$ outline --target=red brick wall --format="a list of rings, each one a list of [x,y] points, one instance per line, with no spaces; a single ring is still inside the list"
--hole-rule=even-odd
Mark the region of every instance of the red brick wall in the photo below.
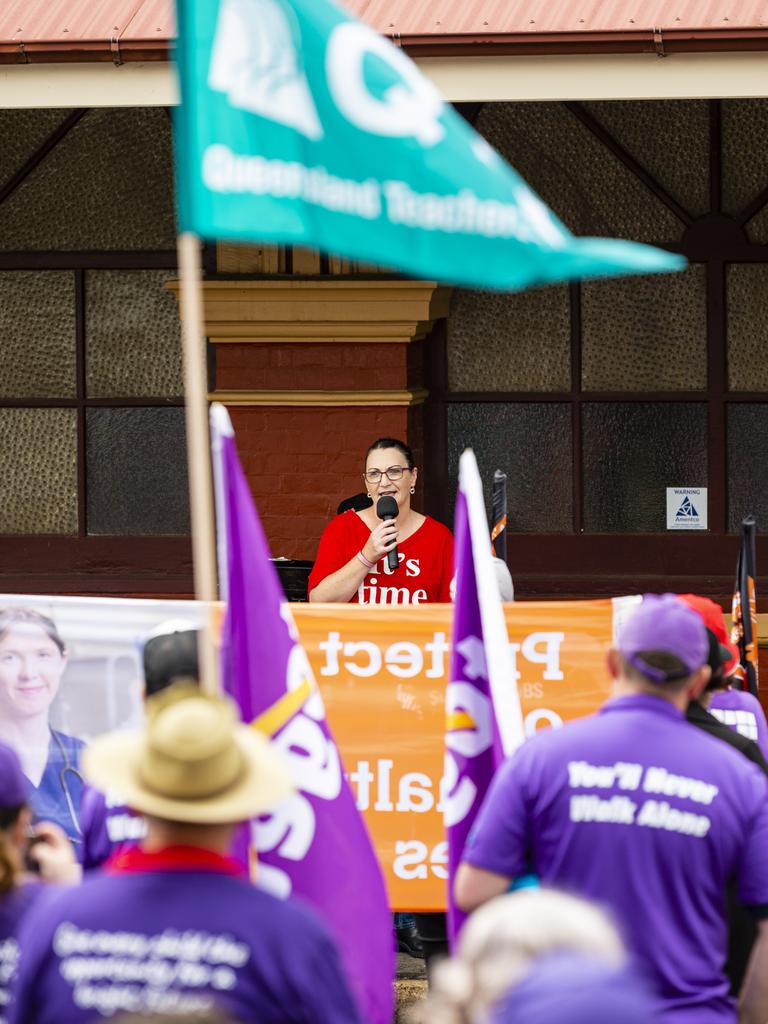
[[[405,345],[368,343],[360,344],[228,344],[218,344],[216,354],[216,385],[220,390],[268,388],[282,390],[337,390],[406,389],[407,357]]]
[[[230,409],[244,471],[249,479],[273,555],[313,560],[319,536],[341,500],[365,489],[362,474],[366,449],[379,436],[407,437],[407,407],[348,407],[326,408],[289,407],[235,407]]]

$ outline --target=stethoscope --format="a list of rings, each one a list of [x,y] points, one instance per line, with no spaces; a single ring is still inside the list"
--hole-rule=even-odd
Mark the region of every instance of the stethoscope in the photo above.
[[[56,742],[64,762],[59,773],[59,780],[70,817],[78,837],[82,836],[78,813],[70,789],[69,774],[83,786],[84,781],[80,772],[71,762],[65,746],[59,734],[53,728],[51,732]],[[81,842],[81,838],[74,838],[70,837],[72,842],[77,843]]]

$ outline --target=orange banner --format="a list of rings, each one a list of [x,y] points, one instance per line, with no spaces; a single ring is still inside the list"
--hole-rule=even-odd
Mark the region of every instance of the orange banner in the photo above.
[[[323,696],[331,728],[339,745],[360,810],[364,813],[386,875],[393,910],[444,910],[447,855],[439,793],[443,767],[444,696],[449,666],[452,605],[389,607],[297,604],[290,606]],[[603,703],[610,689],[604,657],[612,636],[612,602],[521,602],[504,606],[527,734],[591,713]]]

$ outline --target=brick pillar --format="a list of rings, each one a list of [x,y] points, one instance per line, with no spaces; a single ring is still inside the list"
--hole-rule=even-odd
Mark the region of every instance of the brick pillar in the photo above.
[[[448,294],[429,283],[408,281],[314,280],[209,280],[204,283],[206,332],[215,349],[215,385],[210,397],[226,404],[232,416],[239,452],[274,555],[313,560],[320,534],[342,499],[365,489],[362,474],[366,449],[377,437],[390,436],[408,441],[420,461],[423,435],[420,340],[431,328],[436,317],[447,315]]]

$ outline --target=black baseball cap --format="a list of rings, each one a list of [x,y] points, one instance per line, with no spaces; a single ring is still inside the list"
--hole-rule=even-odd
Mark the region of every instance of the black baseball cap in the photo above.
[[[143,659],[146,695],[150,696],[165,689],[178,679],[199,681],[198,648],[198,630],[190,627],[189,623],[181,621],[170,621],[160,625],[145,642],[143,650]]]

